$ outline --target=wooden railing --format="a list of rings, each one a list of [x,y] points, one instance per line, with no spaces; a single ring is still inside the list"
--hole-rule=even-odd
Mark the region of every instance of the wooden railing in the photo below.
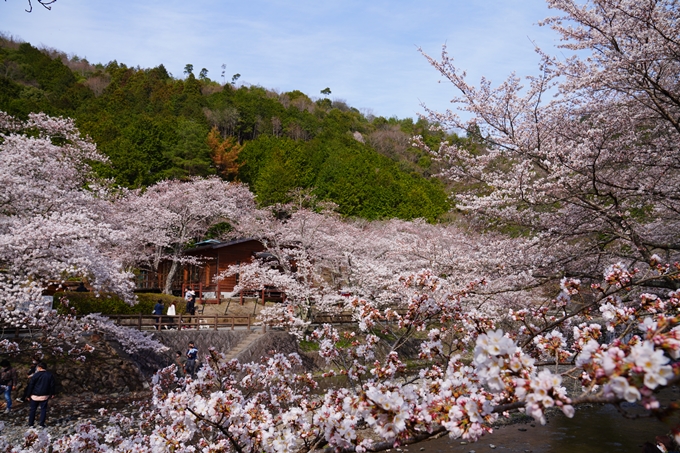
[[[266,301],[283,302],[285,301],[285,293],[275,288],[264,288],[266,289],[254,290],[242,290],[239,294],[239,300],[241,305],[245,304],[244,303],[244,298],[254,298],[259,299],[260,303],[264,305]]]
[[[240,316],[216,315],[183,315],[171,316],[145,315],[140,314],[136,315],[107,315],[117,325],[144,330],[201,329],[210,329],[215,330],[229,328],[233,330],[236,327],[247,327],[249,330],[254,324],[254,317],[250,315]],[[262,329],[266,331],[266,326],[262,324]]]
[[[115,324],[135,329],[152,331],[156,330],[197,329],[208,329],[212,330],[227,329],[233,330],[237,327],[244,327],[251,329],[255,324],[255,316],[251,315],[236,316],[224,315],[191,315],[163,316],[138,314],[132,315],[114,315],[107,315]],[[312,324],[321,324],[326,323],[333,324],[350,323],[354,322],[351,314],[314,314],[310,320]],[[11,326],[0,326],[0,338],[17,337],[31,333],[30,329]],[[266,331],[268,325],[262,324],[262,330]]]
[[[350,323],[354,322],[353,316],[350,314],[316,314],[312,315],[311,322],[313,324],[335,324]]]
[[[0,338],[9,338],[13,337],[16,338],[33,333],[38,333],[41,331],[38,329],[33,329],[10,326],[0,326]]]

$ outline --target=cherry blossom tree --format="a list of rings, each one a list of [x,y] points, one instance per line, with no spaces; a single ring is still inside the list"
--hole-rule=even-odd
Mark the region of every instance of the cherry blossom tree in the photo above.
[[[95,177],[90,167],[91,162],[107,160],[97,151],[93,143],[80,135],[72,120],[49,117],[43,114],[32,114],[27,121],[21,121],[0,112],[0,201],[0,290],[3,295],[0,311],[0,322],[6,328],[22,327],[32,329],[34,341],[26,343],[2,340],[1,353],[18,353],[24,348],[48,352],[58,352],[66,345],[71,355],[78,356],[89,347],[82,344],[81,332],[89,330],[116,330],[111,324],[100,318],[78,320],[69,316],[58,316],[43,300],[42,294],[49,284],[58,284],[71,277],[86,278],[97,292],[106,291],[117,292],[133,302],[131,275],[124,270],[112,251],[125,241],[126,235],[107,223],[105,213],[111,209],[106,184]],[[128,339],[157,349],[162,346],[140,334],[125,334]]]
[[[433,114],[440,124],[479,131],[480,147],[465,150],[445,144],[437,151],[450,165],[449,175],[474,190],[457,193],[458,207],[475,215],[465,226],[433,226],[418,222],[355,223],[302,208],[274,218],[258,214],[241,225],[266,242],[280,269],[257,263],[248,269],[248,284],[278,283],[291,290],[291,307],[309,304],[331,310],[334,303],[323,302],[340,286],[348,285],[351,295],[341,306],[358,321],[352,330],[325,324],[314,329],[292,321],[301,314],[293,312],[288,327],[318,345],[319,355],[328,362],[325,376],[318,378],[303,370],[300,356],[272,353],[257,364],[244,364],[211,350],[196,378],[177,379],[171,366],[155,376],[152,402],[137,420],[114,415],[104,430],[85,423],[72,435],[55,440],[28,433],[28,451],[52,444],[57,451],[162,451],[305,452],[328,448],[345,452],[378,451],[444,434],[473,441],[492,430],[495,421],[519,409],[543,424],[552,409],[571,417],[580,403],[612,403],[626,413],[626,403],[637,403],[651,416],[668,414],[657,392],[680,381],[680,302],[677,233],[678,160],[676,119],[678,7],[673,1],[596,0],[581,4],[566,0],[548,2],[565,15],[545,21],[565,36],[567,49],[580,51],[563,61],[542,53],[541,73],[523,88],[514,76],[495,89],[484,79],[479,87],[470,86],[447,54],[430,62],[462,92],[458,100],[473,118],[465,122],[453,113]],[[320,391],[319,380],[326,377],[344,379],[343,384]],[[417,369],[407,367],[406,350],[417,348]],[[567,379],[579,385],[567,392]]]
[[[562,61],[541,52],[542,60],[540,75],[528,78],[525,87],[515,75],[495,88],[484,78],[478,87],[469,84],[444,48],[441,59],[426,58],[461,92],[454,100],[469,117],[465,121],[451,111],[430,114],[443,125],[478,131],[484,148],[469,150],[443,143],[438,154],[450,164],[447,175],[474,189],[456,194],[458,207],[508,230],[541,241],[541,250],[550,250],[550,256],[544,253],[542,268],[533,273],[537,278],[555,280],[564,275],[595,280],[610,263],[622,260],[628,267],[647,267],[656,253],[669,263],[678,258],[677,228],[678,224],[678,84],[675,76],[678,66],[677,9],[675,2],[592,1],[582,5],[573,1],[549,1],[549,6],[562,10],[566,15],[545,20],[563,36],[564,48],[580,52]],[[678,282],[667,275],[647,284],[674,289]]]
[[[217,178],[194,178],[188,181],[168,180],[160,182],[144,190],[131,192],[120,202],[118,208],[130,236],[136,243],[131,245],[133,249],[140,252],[136,260],[138,264],[148,262],[154,270],[164,260],[169,260],[172,264],[167,276],[164,288],[164,293],[169,293],[172,281],[181,263],[188,259],[182,254],[192,241],[202,240],[209,228],[221,222],[227,222],[232,226],[252,216],[255,208],[253,196],[246,186],[238,183],[229,183]]]
[[[263,322],[279,324],[285,319],[301,328],[307,324],[312,314],[338,313],[348,308],[349,295],[390,304],[399,296],[394,279],[395,275],[415,271],[434,263],[425,259],[418,246],[409,247],[421,238],[420,246],[426,241],[422,232],[428,230],[424,222],[411,223],[397,220],[377,222],[343,219],[331,210],[318,212],[306,207],[290,205],[277,207],[274,213],[262,211],[249,222],[238,225],[245,235],[259,239],[267,249],[263,257],[247,265],[240,264],[229,268],[223,276],[239,274],[239,282],[234,291],[260,290],[268,286],[277,288],[286,293],[286,302],[261,312]]]
[[[297,355],[272,354],[257,364],[242,364],[212,350],[196,379],[178,379],[172,366],[156,375],[152,403],[138,420],[113,416],[105,430],[84,423],[75,434],[53,441],[63,451],[78,451],[85,444],[92,451],[135,447],[135,451],[193,451],[196,447],[207,451],[270,452],[313,451],[328,447],[345,451],[377,451],[414,442],[447,432],[453,437],[474,440],[493,430],[492,424],[509,411],[520,409],[544,424],[547,411],[555,408],[572,417],[576,405],[586,403],[640,402],[650,411],[661,410],[655,391],[678,380],[674,359],[680,357],[680,329],[677,316],[667,316],[680,307],[677,291],[667,298],[644,295],[635,307],[622,307],[619,300],[635,275],[613,268],[597,291],[599,297],[572,318],[573,335],[569,338],[549,324],[559,325],[560,302],[535,320],[545,324],[542,333],[519,328],[531,315],[517,313],[508,321],[470,315],[465,299],[481,282],[458,291],[428,271],[401,277],[399,281],[409,304],[400,310],[379,309],[370,301],[356,299],[353,304],[362,320],[357,331],[340,331],[330,325],[320,326],[307,339],[318,342],[320,355],[333,365],[323,377],[343,376],[346,384],[320,392],[318,379],[305,372]],[[420,331],[427,335],[419,341],[421,367],[410,372],[399,350]],[[629,341],[602,342],[602,328],[637,332]],[[583,291],[576,280],[562,282],[562,299],[578,299]],[[581,395],[569,395],[563,384],[565,374],[577,376],[583,388]],[[570,356],[571,369],[558,375],[544,365],[557,359],[566,362]],[[607,320],[605,327],[589,321],[597,311]],[[502,322],[509,328],[504,332],[497,323]],[[667,272],[662,265],[657,272]]]

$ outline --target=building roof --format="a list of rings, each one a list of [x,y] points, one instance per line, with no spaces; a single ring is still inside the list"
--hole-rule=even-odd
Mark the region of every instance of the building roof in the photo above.
[[[233,240],[221,242],[213,239],[211,239],[197,243],[195,247],[186,250],[185,253],[192,254],[198,252],[203,252],[209,250],[213,250],[240,244],[251,241],[260,242],[256,239],[252,238],[242,238]]]

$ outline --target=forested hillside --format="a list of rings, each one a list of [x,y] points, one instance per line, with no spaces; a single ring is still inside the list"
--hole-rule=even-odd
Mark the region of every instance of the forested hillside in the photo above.
[[[395,217],[406,219],[422,217],[434,222],[449,209],[444,185],[431,176],[438,171],[430,156],[411,146],[412,135],[422,135],[427,143],[436,146],[445,135],[431,130],[427,121],[366,116],[342,102],[325,97],[315,100],[300,91],[280,93],[257,86],[237,86],[233,83],[221,84],[208,79],[206,69],[194,77],[192,65],[187,65],[183,78],[174,77],[161,65],[153,69],[132,68],[117,62],[93,65],[86,61],[57,51],[41,49],[6,38],[0,38],[0,110],[24,119],[31,112],[44,112],[50,115],[72,117],[81,131],[91,136],[111,162],[96,167],[99,173],[128,188],[144,187],[161,180],[213,175],[248,183],[262,205],[289,201],[289,191],[298,188],[309,189],[318,199],[337,202],[341,214],[371,219]]]

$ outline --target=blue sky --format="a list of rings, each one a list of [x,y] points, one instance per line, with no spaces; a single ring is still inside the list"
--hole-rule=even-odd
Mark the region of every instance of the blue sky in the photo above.
[[[46,46],[86,58],[92,63],[106,63],[115,59],[130,66],[153,67],[162,63],[176,77],[182,77],[185,64],[193,63],[196,75],[205,66],[211,79],[221,81],[222,64],[226,64],[226,81],[235,73],[241,73],[240,82],[282,91],[298,89],[313,97],[320,97],[320,90],[328,87],[332,90],[331,99],[342,100],[363,111],[382,116],[414,117],[423,111],[421,103],[438,110],[450,109],[449,101],[455,94],[451,85],[445,82],[417,51],[417,46],[434,55],[439,54],[444,42],[460,68],[466,69],[471,81],[478,81],[482,74],[498,84],[514,70],[519,76],[534,73],[538,59],[531,41],[548,50],[557,44],[555,36],[549,28],[537,26],[537,22],[551,14],[543,0],[481,0],[477,1],[425,0],[293,0],[250,0],[246,1],[218,0],[135,0],[58,0],[48,12],[34,0],[34,11],[29,14],[24,11],[28,4],[26,0],[0,1],[0,31],[38,46]]]

